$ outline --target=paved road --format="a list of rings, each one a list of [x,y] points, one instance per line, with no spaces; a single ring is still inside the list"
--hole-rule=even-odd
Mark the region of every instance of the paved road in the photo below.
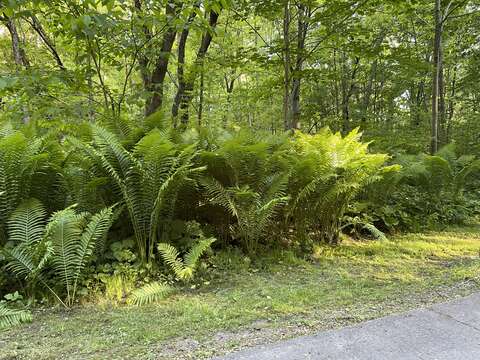
[[[476,294],[453,302],[433,306],[429,308],[413,311],[403,314],[370,321],[351,327],[325,332],[312,336],[303,337],[271,345],[251,349],[218,359],[227,360],[271,360],[275,359],[294,360],[300,359],[333,360],[480,360],[480,294]]]

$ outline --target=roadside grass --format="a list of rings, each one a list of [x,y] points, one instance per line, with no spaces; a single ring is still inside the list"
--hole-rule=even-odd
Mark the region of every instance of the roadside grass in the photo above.
[[[272,341],[321,329],[334,328],[468,294],[480,290],[480,227],[473,226],[423,234],[398,235],[387,241],[355,241],[347,239],[338,247],[318,247],[312,259],[304,260],[287,251],[275,253],[253,261],[233,251],[220,253],[212,260],[214,266],[197,287],[180,289],[177,294],[158,304],[141,307],[110,307],[89,305],[66,312],[59,309],[49,309],[36,312],[33,323],[0,333],[0,359],[106,359],[182,359],[206,357],[256,343]]]

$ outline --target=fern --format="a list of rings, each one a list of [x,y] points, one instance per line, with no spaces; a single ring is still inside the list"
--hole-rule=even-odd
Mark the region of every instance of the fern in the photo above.
[[[149,262],[152,258],[162,220],[167,220],[173,217],[179,189],[187,182],[195,178],[197,173],[203,172],[204,167],[195,167],[193,160],[197,155],[194,145],[182,148],[171,142],[167,135],[158,130],[152,131],[138,142],[131,151],[126,149],[115,135],[98,126],[92,126],[93,144],[87,145],[72,139],[72,143],[83,150],[93,163],[102,168],[107,176],[111,178],[122,197],[128,211],[133,227],[138,251],[142,261]]]
[[[229,211],[236,220],[232,227],[232,232],[234,236],[239,238],[248,252],[252,253],[256,251],[257,243],[271,224],[277,210],[287,202],[289,198],[285,194],[287,176],[270,177],[268,183],[257,192],[247,187],[242,188],[237,186],[225,188],[217,180],[209,180],[203,181],[209,201],[213,204],[222,206],[225,210]]]
[[[21,204],[15,211],[8,222],[9,230],[9,239],[15,243],[19,243],[21,242],[28,246],[37,243],[42,238],[44,231],[44,220],[46,216],[46,211],[38,200],[32,199]]]
[[[132,292],[127,300],[127,303],[138,306],[145,305],[160,301],[168,296],[173,290],[170,286],[157,282],[147,284],[140,288],[133,291]]]
[[[30,312],[25,310],[16,310],[8,308],[5,303],[0,303],[0,330],[8,329],[23,323],[32,322],[32,316]]]
[[[79,279],[84,269],[91,257],[96,245],[106,234],[110,227],[113,220],[113,208],[107,208],[92,216],[87,213],[78,213],[71,207],[54,213],[44,226],[45,213],[41,204],[35,200],[29,200],[16,210],[9,221],[9,235],[15,246],[11,249],[5,251],[7,262],[7,269],[19,277],[28,281],[33,285],[38,282],[51,292],[64,306],[68,307],[74,304]],[[57,276],[55,286],[50,286],[44,273],[52,270]],[[66,295],[64,299],[53,288],[62,288]]]
[[[177,249],[170,244],[162,243],[158,244],[158,250],[164,261],[172,270],[177,278],[183,281],[189,281],[193,279],[196,268],[198,264],[198,261],[205,252],[217,240],[213,238],[203,239],[194,245],[192,247],[182,260]]]
[[[361,133],[356,129],[344,137],[339,133],[333,133],[327,128],[313,136],[299,133],[295,135],[294,150],[294,168],[289,191],[296,194],[289,206],[288,216],[294,220],[296,228],[305,234],[314,234],[321,240],[333,243],[338,242],[341,225],[340,219],[342,219],[345,211],[354,198],[369,186],[382,178],[383,166],[388,157],[383,154],[369,154],[368,149],[368,143],[360,143]]]

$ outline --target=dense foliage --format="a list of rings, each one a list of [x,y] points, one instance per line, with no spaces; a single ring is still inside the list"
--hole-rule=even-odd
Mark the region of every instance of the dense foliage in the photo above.
[[[352,0],[250,1],[121,1],[117,0],[49,1],[0,1],[0,124],[0,264],[5,270],[0,276],[0,325],[0,328],[31,320],[25,304],[57,302],[68,308],[82,301],[94,301],[99,295],[113,302],[140,305],[158,301],[174,291],[177,282],[189,283],[210,266],[204,256],[233,247],[251,258],[282,248],[307,256],[314,245],[334,246],[346,235],[381,240],[393,231],[408,231],[468,221],[480,212],[478,115],[479,1],[356,1]]]

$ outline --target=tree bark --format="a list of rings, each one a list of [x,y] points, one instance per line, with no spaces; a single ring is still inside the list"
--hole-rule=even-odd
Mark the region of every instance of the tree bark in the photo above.
[[[439,125],[439,96],[440,86],[441,58],[442,28],[441,0],[435,0],[434,19],[435,17],[435,34],[433,48],[433,68],[432,91],[432,107],[431,130],[431,145],[430,150],[431,154],[435,154],[438,150],[439,142],[439,133],[438,129]]]
[[[363,102],[363,109],[362,120],[364,123],[367,119],[367,113],[370,107],[371,97],[373,88],[373,84],[377,76],[378,58],[376,57],[371,66],[370,73],[367,85],[365,90]],[[386,35],[386,30],[382,29],[374,44],[374,50],[378,50],[382,44],[384,39]]]
[[[15,64],[20,68],[29,68],[30,64],[23,46],[18,34],[17,28],[14,20],[5,15],[2,16],[2,20],[6,26],[9,31],[11,37],[12,45],[12,51],[14,58]]]
[[[289,104],[290,90],[290,71],[291,65],[290,42],[290,31],[289,31],[291,19],[290,10],[290,0],[285,0],[284,11],[283,31],[284,49],[284,89],[283,110],[283,114],[284,130],[286,131],[290,129],[290,108]]]
[[[446,91],[445,84],[444,74],[443,51],[443,44],[440,44],[439,65],[439,76],[438,85],[439,97],[438,112],[439,142],[439,146],[442,146],[446,144],[446,115],[445,92]]]
[[[448,115],[446,115],[447,119],[446,123],[445,136],[446,143],[448,143],[450,139],[452,122],[453,120],[455,109],[455,98],[456,92],[457,70],[457,65],[455,65],[453,69],[453,79],[452,79],[450,87],[451,87],[449,99],[448,104]]]
[[[138,56],[140,68],[140,71],[144,88],[146,90],[150,88],[150,75],[148,70],[149,60],[145,55],[140,52]],[[146,43],[151,42],[152,36],[150,29],[146,25],[142,25],[142,30]],[[142,4],[141,0],[134,0],[134,6],[138,16],[141,20]],[[145,113],[147,110],[147,104],[145,107]]]
[[[227,95],[227,112],[231,114],[232,108],[231,99],[231,95],[233,92],[235,82],[235,78],[232,78],[230,81],[227,76],[228,75],[224,75],[225,87]],[[224,114],[223,119],[223,127],[227,129],[227,118],[226,114]]]
[[[192,12],[189,17],[187,22],[184,27],[180,36],[177,53],[177,74],[178,88],[172,107],[172,116],[174,123],[174,127],[178,126],[177,125],[177,120],[182,96],[184,96],[186,86],[187,86],[185,79],[185,60],[186,46],[190,28],[191,23],[194,19],[196,12]]]
[[[301,85],[304,56],[305,44],[308,28],[308,24],[307,19],[310,14],[306,6],[301,3],[297,5],[298,9],[297,32],[297,38],[296,61],[295,67],[292,79],[292,92],[291,96],[292,118],[292,123],[288,125],[293,129],[300,129],[301,112],[300,101]]]
[[[6,26],[9,31],[11,37],[12,47],[12,52],[14,57],[14,61],[18,70],[23,68],[27,70],[30,66],[27,56],[22,43],[18,34],[17,28],[15,23],[13,19],[9,18],[5,13],[0,19]],[[30,116],[28,110],[27,105],[23,105],[23,117],[22,119],[24,124],[28,124],[30,121]]]
[[[176,119],[179,115],[183,125],[187,125],[189,121],[189,106],[192,99],[195,81],[200,69],[203,67],[206,55],[212,41],[213,37],[212,31],[218,23],[219,13],[212,10],[209,16],[209,25],[210,29],[206,31],[202,37],[200,46],[197,52],[196,58],[192,70],[186,75],[184,74],[181,83],[179,80],[179,85],[172,110],[172,115],[174,119],[174,124],[176,124]]]
[[[54,43],[53,42],[45,31],[42,25],[38,19],[35,15],[31,15],[27,20],[35,31],[40,37],[44,43],[55,60],[58,67],[62,70],[66,70],[66,69],[62,61]]]
[[[164,82],[168,68],[169,60],[176,35],[175,27],[169,24],[162,40],[161,51],[158,57],[149,82],[149,87],[148,89],[152,94],[146,108],[146,115],[149,115],[155,112],[161,108],[163,102]],[[172,1],[167,3],[166,9],[167,21],[170,22],[177,15],[178,9],[177,5]]]
[[[353,94],[355,87],[354,81],[359,67],[360,61],[360,57],[355,57],[351,74],[349,79],[348,76],[348,66],[346,57],[344,52],[342,58],[343,65],[342,88],[342,114],[343,120],[342,133],[347,134],[350,130],[350,100]]]

